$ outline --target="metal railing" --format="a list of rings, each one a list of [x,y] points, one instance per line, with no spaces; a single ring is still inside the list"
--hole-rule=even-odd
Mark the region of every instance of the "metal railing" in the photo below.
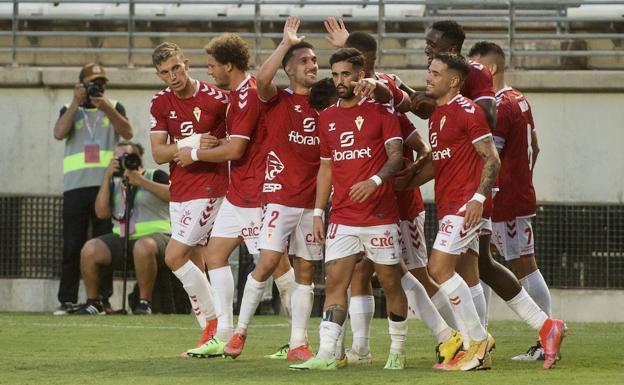
[[[621,46],[624,36],[624,1],[568,0],[537,1],[533,0],[436,0],[233,0],[57,0],[53,2],[38,0],[0,0],[0,36],[7,44],[0,45],[0,53],[10,54],[6,64],[21,65],[36,64],[19,55],[31,53],[66,54],[77,53],[126,55],[125,65],[133,67],[135,55],[151,53],[152,47],[137,43],[138,38],[147,38],[153,41],[166,38],[210,38],[231,30],[234,26],[240,35],[253,41],[253,51],[257,64],[261,55],[271,53],[270,47],[262,47],[262,38],[279,39],[281,35],[281,23],[288,14],[298,14],[304,23],[302,27],[308,37],[321,39],[326,35],[321,22],[328,16],[342,17],[348,25],[352,23],[375,34],[379,42],[379,55],[407,55],[422,54],[422,48],[412,48],[405,43],[410,40],[423,41],[425,27],[438,20],[453,19],[466,27],[468,40],[494,40],[502,44],[513,66],[516,58],[538,57],[565,58],[611,57],[616,58],[624,55],[624,49],[589,49],[593,41],[612,41],[614,47]],[[73,43],[41,46],[38,40],[49,37],[64,38],[86,37],[91,46],[75,47]],[[125,46],[102,47],[102,39],[122,37],[128,42]],[[396,39],[401,42],[399,49],[386,46],[386,39]],[[550,42],[549,49],[539,49],[532,46],[542,42]],[[185,51],[197,54],[203,50],[195,48]]]

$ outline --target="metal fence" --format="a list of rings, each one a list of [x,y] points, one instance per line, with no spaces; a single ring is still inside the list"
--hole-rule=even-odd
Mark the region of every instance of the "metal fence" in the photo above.
[[[40,65],[36,55],[88,55],[97,60],[101,55],[118,56],[122,58],[112,64],[130,66],[150,66],[145,60],[137,60],[137,56],[151,53],[152,47],[163,39],[207,40],[224,32],[237,32],[251,41],[256,65],[262,56],[270,53],[273,47],[264,43],[265,39],[280,39],[283,19],[289,15],[299,15],[303,22],[302,28],[307,37],[322,40],[325,35],[322,21],[328,16],[342,17],[347,23],[375,34],[379,42],[379,56],[398,55],[408,58],[415,53],[421,55],[425,28],[436,20],[454,19],[466,28],[469,40],[493,40],[502,44],[510,58],[509,63],[513,66],[529,68],[566,66],[576,68],[593,67],[586,60],[601,57],[610,58],[598,68],[624,68],[619,58],[623,56],[622,42],[624,37],[624,1],[524,0],[501,1],[497,0],[266,0],[59,0],[52,1],[32,0],[0,0],[0,38],[5,43],[0,45],[1,63],[16,65]],[[424,63],[393,62],[392,67],[422,67]],[[186,51],[195,54],[202,53],[201,45],[194,45]],[[60,60],[52,60],[50,65],[65,64]],[[72,38],[84,39],[81,46]]]
[[[543,204],[538,206],[538,214],[534,225],[536,257],[543,275],[551,287],[572,288],[624,288],[624,205],[577,205]],[[0,278],[59,278],[62,258],[62,198],[55,196],[40,197],[22,196],[0,196]],[[429,251],[437,231],[437,224],[435,218],[435,205],[427,203],[426,237]],[[317,283],[322,283],[322,270],[318,268]],[[244,264],[252,260],[242,253]],[[245,270],[245,266],[240,266],[241,271]]]

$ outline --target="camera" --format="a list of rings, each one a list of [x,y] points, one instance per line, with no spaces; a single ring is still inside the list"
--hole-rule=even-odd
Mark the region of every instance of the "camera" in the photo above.
[[[91,81],[85,84],[86,93],[88,97],[99,97],[103,95],[104,91],[104,86],[97,82]]]
[[[119,162],[119,170],[113,174],[114,176],[121,177],[123,176],[125,170],[138,170],[142,164],[140,156],[136,154],[132,153],[124,153],[117,158]]]

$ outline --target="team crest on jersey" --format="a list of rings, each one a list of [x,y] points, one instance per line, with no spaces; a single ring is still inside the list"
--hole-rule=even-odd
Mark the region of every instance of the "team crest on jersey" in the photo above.
[[[280,158],[272,151],[270,151],[267,156],[265,174],[265,178],[268,180],[273,180],[277,175],[283,171],[285,167]]]
[[[362,126],[364,122],[364,118],[361,116],[357,116],[355,120],[354,121],[358,129],[358,131],[360,131]]]
[[[298,105],[294,105],[294,111],[297,112],[302,112],[301,107],[301,105],[297,104]]]
[[[176,111],[175,110],[171,110],[169,113],[169,118],[172,119],[177,119]]]
[[[193,113],[195,117],[198,122],[200,121],[201,111],[201,109],[200,108],[196,106],[193,110]]]
[[[440,123],[440,130],[441,132],[446,121],[446,117],[445,115],[441,118]]]

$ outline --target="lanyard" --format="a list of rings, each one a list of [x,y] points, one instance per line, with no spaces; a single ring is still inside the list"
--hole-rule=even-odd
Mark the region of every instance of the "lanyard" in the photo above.
[[[94,130],[97,126],[101,119],[102,115],[99,110],[96,111],[96,115],[92,126],[89,121],[88,116],[83,107],[81,110],[85,123],[85,125],[89,133],[89,134],[91,141],[95,141],[95,135]]]

